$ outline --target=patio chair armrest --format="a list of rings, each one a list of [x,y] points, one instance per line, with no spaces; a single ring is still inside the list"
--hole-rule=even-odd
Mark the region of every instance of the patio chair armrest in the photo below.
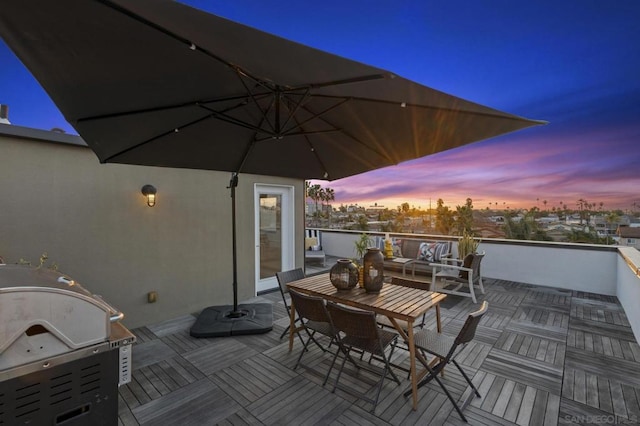
[[[441,257],[441,262],[439,263],[448,264],[457,264],[459,265],[463,263],[463,259],[453,258],[451,253],[448,254]]]
[[[437,269],[448,270],[464,271],[469,272],[473,272],[472,268],[468,268],[461,266],[448,264],[436,263],[431,263],[430,266],[435,269],[434,270],[434,275],[437,271]]]

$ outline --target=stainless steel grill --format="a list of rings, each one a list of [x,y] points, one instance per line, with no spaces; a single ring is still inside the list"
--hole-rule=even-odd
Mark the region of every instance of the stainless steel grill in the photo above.
[[[0,425],[53,424],[75,425],[92,423],[100,425],[117,423],[117,387],[131,380],[131,346],[136,337],[119,322],[123,315],[98,296],[92,294],[76,282],[55,271],[16,265],[0,265]]]

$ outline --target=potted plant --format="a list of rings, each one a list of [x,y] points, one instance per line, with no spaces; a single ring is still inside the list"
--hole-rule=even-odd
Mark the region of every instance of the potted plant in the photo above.
[[[356,260],[356,264],[362,264],[362,260],[368,249],[371,245],[371,241],[369,237],[366,233],[360,235],[359,239],[354,242],[354,249],[358,256]]]
[[[458,241],[458,258],[463,261],[467,254],[476,253],[478,247],[480,243],[479,239],[474,238],[473,234],[469,233],[465,231]]]
[[[359,274],[359,285],[362,287],[364,283],[363,268],[363,258],[371,244],[371,241],[369,237],[366,233],[362,233],[358,239],[354,243],[354,249],[356,252],[358,257],[354,261],[358,268]]]

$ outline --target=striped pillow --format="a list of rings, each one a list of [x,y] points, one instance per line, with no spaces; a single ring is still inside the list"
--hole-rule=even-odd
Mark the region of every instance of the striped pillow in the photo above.
[[[437,242],[434,249],[433,254],[433,261],[436,262],[441,262],[443,258],[444,257],[445,257],[449,254],[450,250],[450,242]]]
[[[432,243],[422,242],[420,245],[418,252],[418,260],[422,260],[431,262],[434,261],[434,255],[436,243]]]

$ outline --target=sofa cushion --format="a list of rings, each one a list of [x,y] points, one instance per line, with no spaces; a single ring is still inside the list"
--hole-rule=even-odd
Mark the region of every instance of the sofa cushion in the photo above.
[[[420,246],[424,241],[419,240],[415,239],[403,239],[402,242],[401,249],[403,256],[401,257],[416,259],[418,259]]]

